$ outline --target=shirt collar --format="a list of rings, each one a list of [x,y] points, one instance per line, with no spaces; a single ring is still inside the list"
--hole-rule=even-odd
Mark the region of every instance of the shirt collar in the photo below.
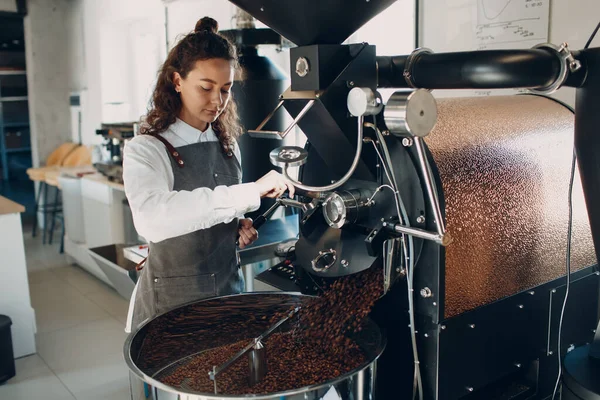
[[[176,121],[171,127],[171,128],[175,134],[185,141],[189,143],[196,143],[207,139],[216,136],[214,132],[211,124],[209,124],[206,130],[202,131],[198,129],[193,127],[182,120],[176,117]]]

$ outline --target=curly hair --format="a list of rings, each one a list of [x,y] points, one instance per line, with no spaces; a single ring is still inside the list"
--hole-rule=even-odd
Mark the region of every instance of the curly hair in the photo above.
[[[236,48],[229,40],[218,33],[218,22],[209,17],[205,17],[197,22],[194,32],[189,33],[174,46],[169,53],[159,72],[152,98],[152,105],[141,126],[140,130],[141,134],[157,135],[165,131],[169,126],[175,122],[182,105],[181,99],[175,88],[173,80],[174,73],[178,72],[183,79],[194,67],[197,61],[218,58],[233,61],[234,69],[239,70],[239,62]],[[229,153],[235,139],[242,133],[235,101],[232,94],[227,105],[212,126],[224,151]]]

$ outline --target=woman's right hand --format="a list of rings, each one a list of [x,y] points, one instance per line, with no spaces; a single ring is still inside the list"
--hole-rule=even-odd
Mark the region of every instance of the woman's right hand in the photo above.
[[[260,197],[276,198],[281,196],[287,189],[289,192],[289,197],[292,198],[295,192],[295,189],[292,183],[279,173],[273,170],[271,170],[266,174],[255,182],[259,187],[260,193]]]

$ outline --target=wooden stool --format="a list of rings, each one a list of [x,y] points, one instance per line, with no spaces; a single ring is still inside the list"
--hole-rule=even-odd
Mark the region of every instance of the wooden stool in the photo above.
[[[61,239],[59,252],[62,254],[64,251],[64,236],[65,232],[64,221],[64,216],[62,206],[62,201],[59,202],[60,186],[59,176],[61,175],[61,169],[79,167],[86,165],[91,165],[91,152],[87,146],[79,146],[65,157],[62,164],[62,167],[50,170],[46,170],[44,176],[44,182],[46,187],[51,187],[55,188],[54,207],[50,209],[51,214],[48,243],[52,245],[55,224],[56,220],[59,220],[61,224]],[[46,219],[44,222],[46,228]]]
[[[45,181],[45,176],[47,172],[57,170],[67,156],[79,146],[77,144],[68,142],[61,145],[49,155],[45,167],[31,168],[26,171],[29,177],[34,183],[39,182],[39,187],[34,208],[34,221],[32,233],[32,236],[36,236],[38,221],[38,211],[41,211],[44,217],[43,245],[46,241],[47,223],[47,214],[59,205],[55,203],[51,204],[48,203],[48,194],[47,185]],[[43,197],[43,204],[39,203]]]

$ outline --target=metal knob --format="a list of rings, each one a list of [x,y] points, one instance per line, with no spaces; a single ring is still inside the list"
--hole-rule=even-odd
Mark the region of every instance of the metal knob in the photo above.
[[[286,165],[289,167],[297,167],[302,165],[306,163],[308,155],[308,152],[304,149],[300,147],[296,146],[284,146],[272,150],[269,155],[270,160],[273,165],[277,167],[285,167]]]
[[[376,115],[376,114],[380,113],[383,107],[381,96],[378,92],[375,92],[369,88],[364,88],[356,87],[349,91],[347,98],[347,106],[350,113],[354,116]]]
[[[383,112],[385,123],[391,133],[402,136],[413,136],[424,137],[428,135],[434,127],[437,121],[437,106],[434,96],[427,90],[423,89],[419,89],[414,91],[397,91],[391,96],[386,104]]]

